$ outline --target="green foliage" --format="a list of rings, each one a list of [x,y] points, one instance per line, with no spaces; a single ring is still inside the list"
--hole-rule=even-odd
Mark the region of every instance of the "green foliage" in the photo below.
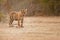
[[[4,0],[0,0],[0,3],[4,2],[2,1]]]
[[[0,0],[0,4],[2,4],[6,2],[6,0]]]
[[[48,3],[50,1],[48,0],[33,0],[33,2],[38,4],[41,3]]]
[[[33,0],[32,2],[36,4],[39,4],[40,2],[40,0]]]
[[[2,0],[0,0],[1,3]]]
[[[50,1],[48,0],[42,0],[42,2],[47,3]]]
[[[1,11],[0,14],[0,23],[4,17],[4,15]]]

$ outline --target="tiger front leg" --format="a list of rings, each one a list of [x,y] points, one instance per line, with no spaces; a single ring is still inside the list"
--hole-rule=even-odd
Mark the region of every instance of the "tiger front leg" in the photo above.
[[[11,18],[9,22],[9,27],[12,27],[13,20]]]
[[[20,29],[20,20],[18,20],[18,26]]]
[[[21,20],[21,27],[23,27],[23,17]]]

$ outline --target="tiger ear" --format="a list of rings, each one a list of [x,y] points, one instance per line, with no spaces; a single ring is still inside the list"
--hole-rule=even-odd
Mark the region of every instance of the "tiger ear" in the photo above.
[[[25,9],[25,14],[27,14],[27,9]]]
[[[27,9],[24,10],[27,12]]]

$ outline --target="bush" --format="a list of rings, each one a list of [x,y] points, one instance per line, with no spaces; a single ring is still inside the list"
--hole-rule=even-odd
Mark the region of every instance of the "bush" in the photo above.
[[[1,11],[0,14],[0,22],[4,19],[4,15]]]

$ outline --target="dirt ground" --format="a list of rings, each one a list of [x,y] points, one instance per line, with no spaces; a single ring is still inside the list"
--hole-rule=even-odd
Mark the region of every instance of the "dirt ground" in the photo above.
[[[9,27],[8,22],[6,23],[0,23],[0,40],[60,40],[60,17],[25,17],[24,20],[24,28],[16,28],[17,24],[17,21],[14,21],[13,23],[14,27]]]

